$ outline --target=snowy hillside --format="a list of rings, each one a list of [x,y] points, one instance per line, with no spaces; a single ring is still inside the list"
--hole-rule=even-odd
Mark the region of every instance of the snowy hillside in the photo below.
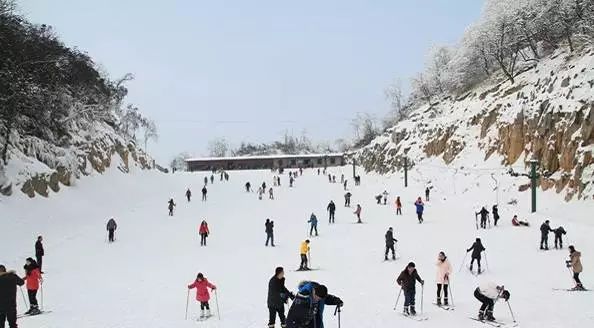
[[[450,175],[474,173],[479,167],[485,173],[512,169],[519,174],[528,171],[527,162],[535,157],[540,163],[539,171],[543,177],[539,182],[543,190],[553,190],[564,195],[565,199],[594,199],[594,160],[592,154],[594,147],[594,50],[570,53],[560,50],[552,55],[541,60],[532,68],[516,77],[514,84],[493,78],[454,99],[450,97],[417,106],[409,116],[360,151],[356,155],[367,170],[372,170],[382,173],[393,172],[403,167],[405,157],[422,171],[425,164],[437,165]],[[439,161],[427,161],[437,157]]]
[[[276,266],[285,266],[288,288],[294,291],[300,280],[313,279],[327,285],[330,292],[342,298],[345,304],[342,314],[342,327],[375,327],[416,326],[429,328],[458,327],[485,327],[480,323],[469,320],[468,316],[476,316],[479,304],[471,294],[479,281],[493,281],[505,285],[511,292],[510,303],[520,327],[586,327],[594,324],[594,293],[556,291],[552,289],[573,287],[573,283],[564,263],[568,250],[538,251],[539,225],[547,217],[554,228],[562,224],[568,232],[565,245],[574,244],[583,254],[584,271],[582,278],[586,287],[592,287],[594,232],[591,203],[578,202],[564,203],[556,193],[544,193],[538,213],[528,217],[528,198],[513,187],[516,179],[504,174],[498,175],[500,190],[494,190],[491,175],[460,174],[454,180],[438,166],[426,166],[422,170],[412,169],[409,188],[404,189],[400,175],[384,176],[362,174],[362,186],[351,188],[354,205],[361,203],[363,224],[354,224],[353,208],[342,207],[344,190],[340,184],[328,184],[327,178],[307,169],[290,189],[287,175],[282,176],[282,187],[274,187],[276,200],[258,200],[256,193],[245,193],[244,182],[273,184],[270,171],[230,172],[230,182],[215,181],[209,188],[207,203],[196,197],[188,204],[183,197],[188,186],[198,195],[204,174],[185,174],[163,175],[153,171],[132,170],[131,174],[123,175],[113,168],[101,175],[86,178],[49,199],[40,198],[30,199],[19,193],[0,202],[2,218],[0,262],[22,274],[23,259],[32,255],[35,238],[40,234],[45,237],[44,280],[44,307],[53,313],[20,319],[19,328],[106,327],[265,327],[267,318],[266,299],[268,281]],[[426,282],[423,293],[419,285],[417,293],[418,308],[423,294],[423,313],[430,319],[422,324],[411,321],[393,310],[398,290],[394,279],[409,261],[415,261],[420,275]],[[198,307],[190,293],[190,320],[184,321],[187,287],[198,272],[202,272],[217,287],[221,318],[195,323]],[[445,251],[453,264],[452,288],[455,311],[444,311],[432,305],[435,295],[435,262],[438,251]],[[299,265],[299,243],[307,237],[307,220],[312,212],[318,215],[320,236],[311,238],[311,266],[320,270],[309,272],[293,272]],[[488,271],[476,278],[462,264],[466,249],[478,235],[484,240]],[[477,205],[490,205],[500,201],[501,227],[477,231],[473,211]],[[413,202],[423,191],[428,180],[432,185],[431,201],[427,202],[424,225],[417,224]],[[394,226],[399,260],[383,263],[384,235],[389,226]],[[264,222],[267,217],[275,221],[275,248],[265,248]],[[207,247],[200,247],[197,229],[202,219],[208,220],[211,232]],[[115,244],[106,243],[105,223],[111,215],[118,221]],[[326,206],[331,198],[337,203],[336,225],[327,224]],[[502,322],[513,323],[505,303],[495,306],[495,316]],[[530,228],[511,227],[510,218],[516,213],[533,223]],[[376,205],[373,196],[386,190],[390,193],[389,206]],[[337,327],[332,307],[325,310],[325,327]],[[397,195],[402,197],[404,216],[396,216],[392,205]],[[177,205],[174,217],[167,217],[167,199],[174,197]],[[331,173],[349,175],[350,166]],[[26,309],[19,295],[19,313]],[[510,199],[517,199],[518,205],[507,205]]]

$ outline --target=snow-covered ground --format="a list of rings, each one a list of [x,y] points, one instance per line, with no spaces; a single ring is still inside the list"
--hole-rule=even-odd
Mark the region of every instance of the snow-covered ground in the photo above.
[[[230,181],[209,184],[209,200],[201,203],[199,195],[205,173],[164,174],[138,171],[127,175],[114,170],[78,181],[77,185],[47,198],[28,199],[21,193],[0,200],[0,262],[21,273],[24,258],[34,255],[33,244],[38,233],[45,237],[45,259],[44,308],[54,312],[19,320],[21,328],[110,327],[265,327],[267,322],[266,296],[268,281],[277,265],[286,267],[287,287],[293,290],[301,280],[312,279],[327,285],[330,292],[342,298],[345,304],[342,314],[342,327],[391,327],[395,326],[452,327],[482,327],[481,323],[469,320],[468,316],[476,316],[479,305],[471,293],[482,278],[503,284],[511,291],[511,304],[521,327],[586,327],[594,324],[594,292],[572,293],[552,289],[574,287],[564,261],[569,253],[565,250],[538,251],[539,225],[547,217],[554,228],[562,224],[568,232],[565,245],[573,244],[581,251],[584,270],[582,277],[586,287],[594,287],[593,201],[566,203],[554,192],[539,193],[539,212],[529,216],[529,193],[518,193],[516,185],[527,181],[471,167],[461,173],[428,162],[411,170],[409,187],[405,189],[400,174],[389,177],[362,174],[362,186],[349,188],[353,194],[353,205],[362,204],[364,225],[354,224],[353,208],[343,208],[343,186],[329,183],[327,178],[307,169],[292,188],[288,188],[288,172],[282,176],[282,187],[275,189],[276,200],[258,200],[255,193],[247,194],[243,186],[247,180],[255,187],[265,181],[271,187],[273,174],[268,171],[230,172]],[[397,292],[395,278],[409,261],[415,261],[420,275],[427,282],[424,288],[424,313],[430,320],[421,323],[409,320],[393,310]],[[202,272],[217,286],[221,318],[197,323],[198,304],[191,300],[190,320],[184,321],[187,287],[198,272]],[[435,297],[435,262],[438,251],[446,251],[453,265],[452,290],[456,311],[447,312],[432,305]],[[478,277],[470,274],[467,269],[458,270],[468,247],[477,236],[481,237],[487,250],[488,272]],[[312,267],[321,269],[313,272],[293,272],[299,265],[299,243],[307,237],[307,220],[312,211],[318,215],[320,236],[311,238]],[[474,212],[478,205],[491,205],[498,200],[500,204],[501,227],[476,232]],[[433,186],[431,201],[427,203],[424,225],[417,224],[413,203],[429,182]],[[395,262],[383,262],[384,234],[389,226],[394,227],[399,259]],[[264,222],[267,217],[275,221],[276,248],[265,248]],[[115,244],[106,244],[105,223],[110,216],[117,218],[118,226]],[[207,247],[200,247],[197,229],[202,218],[208,221],[211,231]],[[326,205],[332,198],[337,204],[336,225],[327,224]],[[497,304],[494,315],[501,321],[512,323],[506,304]],[[510,220],[515,213],[533,223],[530,228],[511,227]],[[386,190],[390,193],[389,206],[375,205],[374,196]],[[337,327],[333,309],[326,308],[325,327]],[[402,197],[404,215],[396,217],[393,202],[397,195]],[[167,201],[171,196],[177,201],[175,217],[167,217]],[[193,189],[195,199],[187,204],[183,195],[187,186]],[[351,167],[330,169],[332,173],[350,175]],[[418,287],[417,302],[420,308],[422,288]],[[19,312],[26,310],[19,294]],[[511,199],[518,199],[518,205],[507,205]],[[500,185],[494,192],[495,181]]]

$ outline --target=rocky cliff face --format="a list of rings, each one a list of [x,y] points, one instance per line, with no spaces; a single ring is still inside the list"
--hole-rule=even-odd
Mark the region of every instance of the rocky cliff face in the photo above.
[[[12,138],[13,142],[10,148],[10,159],[7,165],[0,168],[0,193],[6,196],[11,195],[15,190],[19,190],[31,198],[37,195],[48,197],[51,192],[58,192],[63,186],[71,186],[75,181],[83,176],[94,174],[101,174],[111,167],[115,168],[124,173],[128,173],[133,167],[141,169],[151,169],[155,167],[153,159],[141,150],[132,142],[128,142],[120,136],[108,125],[104,123],[95,123],[82,129],[80,135],[74,136],[67,146],[60,147],[34,137],[21,137],[15,134]]]
[[[594,50],[587,50],[579,54],[557,53],[518,77],[515,83],[490,81],[463,95],[443,99],[438,102],[419,105],[406,120],[399,123],[355,154],[366,169],[386,173],[402,169],[404,156],[414,165],[433,157],[440,157],[446,166],[455,161],[469,165],[480,164],[494,156],[498,157],[501,166],[524,170],[530,159],[539,160],[540,186],[546,190],[553,188],[556,192],[565,194],[565,199],[594,199],[594,162],[592,153],[594,149]],[[523,191],[527,186],[519,186]]]

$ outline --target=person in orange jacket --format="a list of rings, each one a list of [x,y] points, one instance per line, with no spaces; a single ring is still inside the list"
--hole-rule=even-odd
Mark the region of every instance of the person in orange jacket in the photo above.
[[[36,315],[41,313],[36,296],[42,282],[41,272],[39,266],[35,260],[31,258],[27,258],[24,267],[26,274],[23,280],[25,280],[26,286],[28,293],[30,308],[25,314],[32,315]]]
[[[395,202],[396,206],[396,215],[402,215],[402,210],[401,212],[402,204],[400,198],[400,196],[398,196]]]
[[[211,315],[209,304],[210,296],[208,289],[209,288],[212,290],[216,290],[216,286],[211,283],[206,279],[202,273],[198,273],[196,280],[192,284],[188,285],[188,289],[197,288],[196,296],[196,300],[200,303],[201,313],[200,318],[204,319],[210,317]]]

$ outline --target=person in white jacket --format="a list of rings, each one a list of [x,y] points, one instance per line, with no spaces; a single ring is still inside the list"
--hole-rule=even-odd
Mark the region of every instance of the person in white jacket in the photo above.
[[[443,288],[444,300],[443,305],[447,306],[449,305],[448,298],[448,287],[452,270],[451,264],[443,251],[439,253],[436,265],[437,267],[436,279],[437,287],[437,299],[436,303],[438,306],[442,306],[441,297],[441,292]]]
[[[487,283],[482,283],[475,289],[474,294],[475,298],[479,300],[482,304],[479,311],[478,319],[482,321],[483,320],[494,321],[496,320],[493,315],[493,310],[495,302],[502,297],[505,301],[509,301],[510,295],[509,290],[505,290],[504,285],[500,286],[492,282]]]

